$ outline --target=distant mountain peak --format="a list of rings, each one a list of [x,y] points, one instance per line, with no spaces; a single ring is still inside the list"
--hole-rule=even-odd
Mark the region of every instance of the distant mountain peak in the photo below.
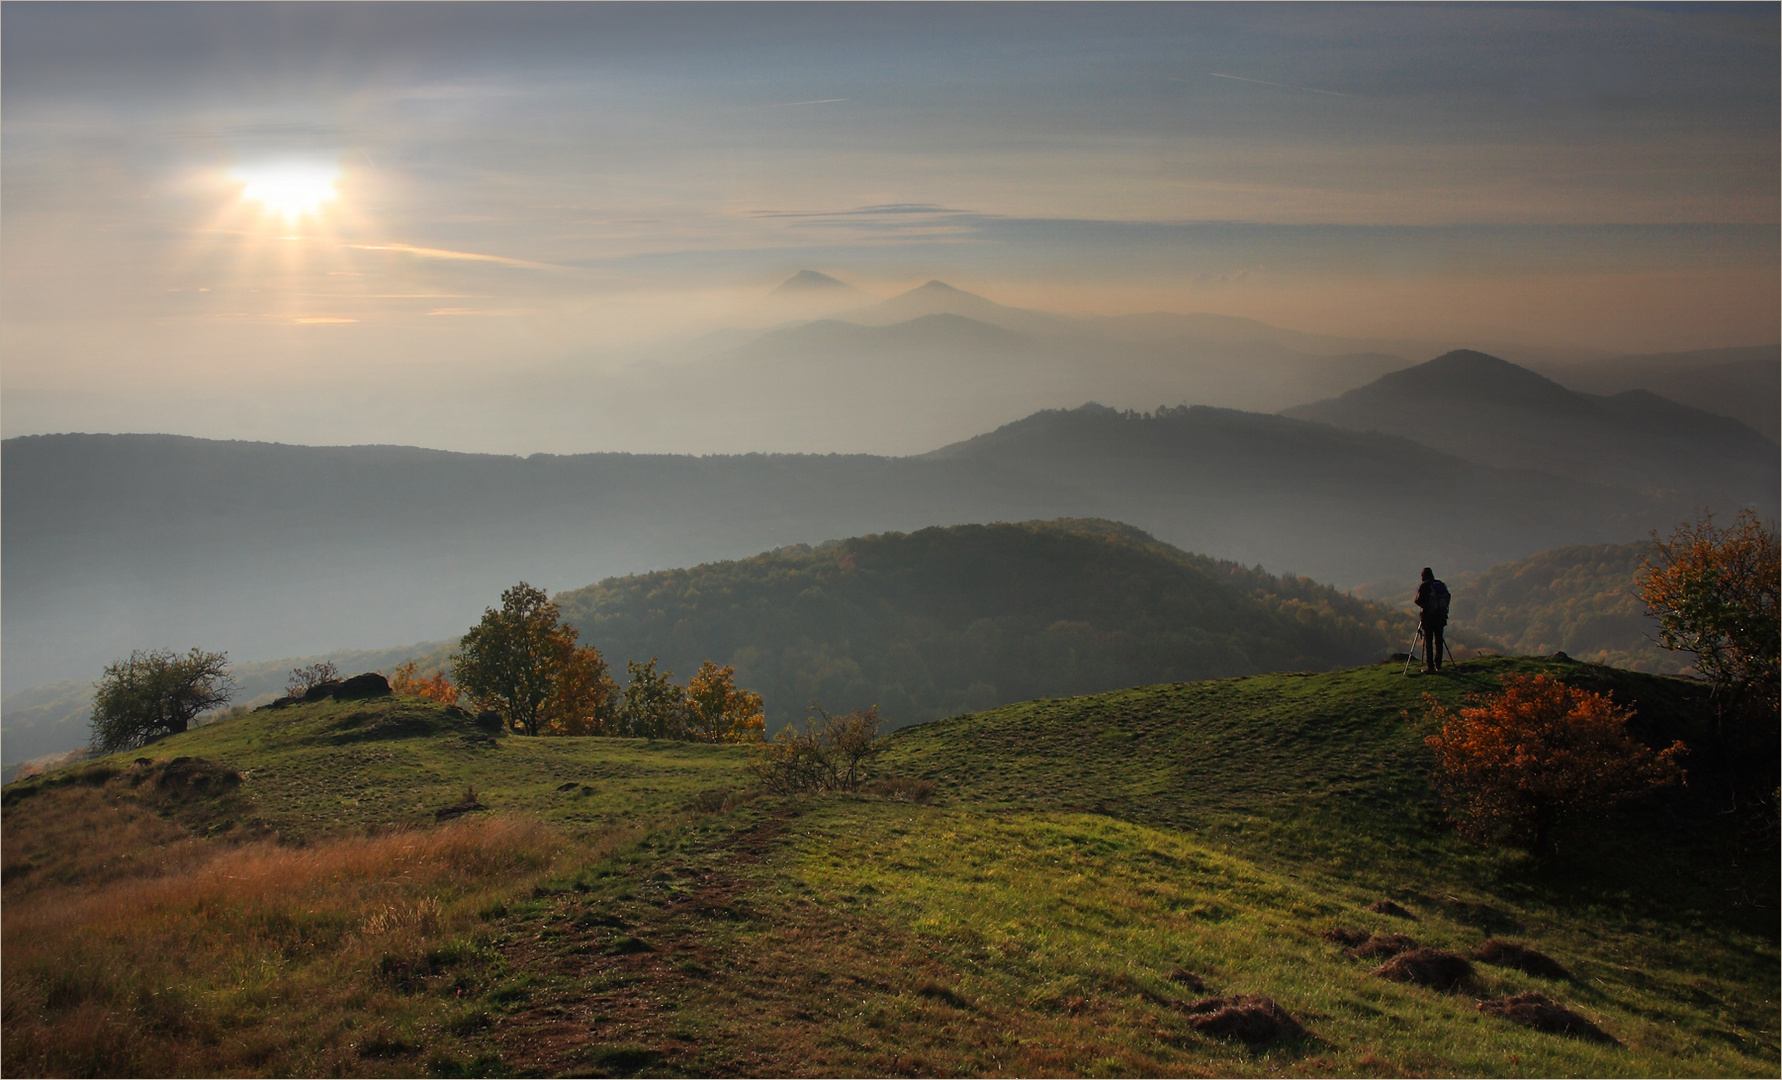
[[[801,270],[774,289],[769,295],[780,296],[797,294],[802,295],[821,292],[852,291],[852,287],[837,279],[825,274],[808,269]]]
[[[1388,373],[1372,384],[1351,391],[1343,397],[1360,400],[1383,393],[1405,392],[1473,400],[1514,400],[1525,406],[1538,402],[1547,407],[1571,411],[1588,407],[1586,400],[1543,375],[1496,356],[1473,350],[1461,349],[1451,351],[1424,363]]]
[[[1471,367],[1494,368],[1500,370],[1518,367],[1510,362],[1489,354],[1469,349],[1455,349],[1429,361],[1423,366],[1432,367]]]
[[[961,294],[965,292],[936,279],[932,279],[912,292],[921,292],[925,291],[938,293]]]

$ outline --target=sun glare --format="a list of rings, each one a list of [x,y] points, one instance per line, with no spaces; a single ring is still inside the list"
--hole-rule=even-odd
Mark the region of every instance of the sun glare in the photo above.
[[[340,169],[332,164],[309,162],[281,162],[237,167],[233,175],[243,186],[241,199],[254,202],[289,221],[316,214],[337,196],[336,185],[340,177]]]

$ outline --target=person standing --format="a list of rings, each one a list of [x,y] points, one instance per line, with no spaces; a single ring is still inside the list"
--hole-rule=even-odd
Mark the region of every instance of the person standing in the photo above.
[[[1445,645],[1444,632],[1447,620],[1451,595],[1445,584],[1434,576],[1431,568],[1425,566],[1421,573],[1421,580],[1414,601],[1420,611],[1420,624],[1425,644],[1425,674],[1440,671]]]

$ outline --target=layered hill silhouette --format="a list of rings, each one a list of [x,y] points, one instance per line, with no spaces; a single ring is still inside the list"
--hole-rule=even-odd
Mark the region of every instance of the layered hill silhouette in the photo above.
[[[1397,614],[1308,580],[1287,578],[1181,551],[1129,526],[1093,519],[1019,524],[967,525],[853,538],[812,549],[801,546],[748,559],[607,580],[557,597],[565,617],[617,667],[622,659],[656,657],[675,672],[690,673],[704,658],[737,666],[739,681],[764,695],[770,728],[796,721],[813,701],[838,712],[877,704],[892,727],[1032,698],[1074,695],[1138,684],[1293,670],[1322,670],[1370,662],[1386,654],[1399,628]]]
[[[878,303],[795,277],[763,299],[758,318],[777,316],[775,326],[712,332],[679,347],[664,346],[625,363],[568,361],[487,387],[488,400],[526,410],[551,430],[593,429],[616,446],[683,447],[706,453],[739,446],[806,451],[847,447],[893,454],[920,453],[1041,410],[1098,400],[1147,409],[1183,401],[1269,412],[1354,388],[1412,361],[1366,342],[1287,331],[1251,320],[1213,315],[1079,317],[1004,305],[936,280]]]
[[[1430,452],[1404,440],[1275,416],[1197,407],[1139,414],[1091,406],[1044,413],[923,457],[749,455],[704,457],[606,454],[520,458],[389,447],[304,447],[158,436],[37,436],[4,443],[4,665],[10,687],[94,677],[102,665],[138,648],[203,642],[244,659],[373,647],[460,634],[505,587],[521,579],[555,590],[628,573],[728,559],[800,542],[972,522],[1092,517],[1126,521],[1177,547],[1343,585],[1409,574],[1422,565],[1475,569],[1564,544],[1626,540],[1689,513],[1634,493],[1541,474],[1501,470]]]
[[[825,274],[807,269],[798,272],[775,288],[770,295],[784,296],[814,294],[830,296],[844,296],[858,291],[840,280]]]
[[[1737,419],[1774,442],[1782,437],[1782,411],[1777,404],[1782,398],[1782,346],[1770,345],[1623,356],[1567,365],[1542,365],[1541,371],[1574,390],[1605,396],[1635,389],[1649,390],[1680,403]]]
[[[1680,404],[1643,389],[1604,396],[1578,393],[1534,372],[1483,353],[1459,349],[1420,365],[1391,373],[1339,397],[1285,410],[1287,415],[1356,430],[1398,434],[1443,451],[1502,468],[1533,469],[1595,483],[1637,488],[1665,498],[1682,492],[1712,506],[1754,506],[1767,515],[1775,514],[1782,475],[1776,444],[1736,420]]]

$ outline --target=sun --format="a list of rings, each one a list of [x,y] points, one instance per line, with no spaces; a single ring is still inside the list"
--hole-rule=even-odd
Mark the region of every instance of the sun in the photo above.
[[[340,178],[340,170],[335,164],[310,161],[284,161],[237,167],[233,170],[234,178],[244,186],[240,197],[245,201],[258,203],[267,211],[290,221],[317,215],[324,206],[337,198],[336,184]]]

